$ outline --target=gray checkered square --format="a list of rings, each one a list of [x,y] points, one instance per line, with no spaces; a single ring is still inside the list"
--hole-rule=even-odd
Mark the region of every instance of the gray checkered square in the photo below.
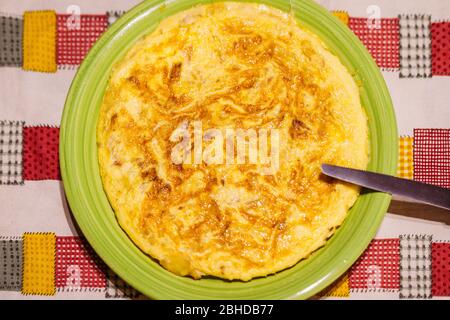
[[[106,298],[125,299],[141,299],[145,297],[142,294],[129,285],[110,269],[108,268],[106,272],[107,283],[106,287],[105,296]]]
[[[13,291],[20,291],[22,284],[22,240],[14,239],[0,239],[0,290]]]
[[[422,14],[406,14],[404,15],[399,15],[400,31],[400,78],[427,78],[432,76],[431,69],[431,16]]]
[[[17,17],[0,16],[0,66],[11,66],[22,67],[22,42],[23,24],[23,20]]]
[[[121,10],[117,11],[106,11],[107,17],[108,26],[110,26],[126,12],[124,11],[120,11]]]
[[[22,173],[23,169],[23,133],[24,121],[0,121],[0,185],[16,185],[23,184],[23,177]]]
[[[431,266],[432,260],[431,256],[432,236],[430,235],[400,235],[400,298],[412,299],[413,298],[431,298],[432,278],[432,270]]]

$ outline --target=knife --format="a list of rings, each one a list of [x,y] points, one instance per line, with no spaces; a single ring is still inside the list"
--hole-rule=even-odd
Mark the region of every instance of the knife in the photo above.
[[[421,202],[449,210],[450,210],[450,189],[443,188],[419,182],[378,173],[354,169],[326,164],[322,164],[322,171],[325,175],[365,187],[371,189],[392,194],[392,195],[403,196]]]

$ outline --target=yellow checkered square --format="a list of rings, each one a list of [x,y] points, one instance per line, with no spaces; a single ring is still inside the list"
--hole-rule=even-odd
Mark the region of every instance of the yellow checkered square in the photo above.
[[[398,164],[397,175],[402,178],[413,179],[413,137],[405,136],[399,137],[399,160]]]
[[[56,72],[57,67],[56,62],[56,13],[53,11],[33,11],[24,13],[23,42],[23,69],[27,70],[45,72]]]
[[[22,293],[25,294],[48,295],[55,295],[55,253],[56,237],[54,233],[25,233],[23,236],[23,258]]]
[[[332,14],[339,19],[346,25],[348,26],[349,20],[349,16],[347,12],[345,11],[332,11]]]
[[[348,275],[347,273],[337,280],[331,285],[320,293],[320,296],[325,297],[349,297],[350,293],[349,284],[349,280]]]

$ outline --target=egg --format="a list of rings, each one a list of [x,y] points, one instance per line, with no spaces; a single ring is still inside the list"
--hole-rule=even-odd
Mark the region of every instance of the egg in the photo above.
[[[245,281],[279,272],[294,265],[321,247],[342,223],[360,193],[358,187],[323,176],[320,167],[322,162],[362,169],[367,167],[369,141],[366,115],[361,105],[358,87],[347,69],[316,35],[298,24],[293,16],[271,7],[250,3],[223,2],[194,7],[164,19],[156,29],[137,42],[114,67],[103,99],[97,127],[97,139],[99,166],[104,189],[121,227],[138,247],[168,270],[180,276],[189,276],[197,279],[206,276]],[[239,140],[235,132],[247,132],[246,138],[256,137],[258,143],[242,142],[241,147],[249,152],[257,152],[266,143],[266,149],[257,156],[248,156],[233,160]]]

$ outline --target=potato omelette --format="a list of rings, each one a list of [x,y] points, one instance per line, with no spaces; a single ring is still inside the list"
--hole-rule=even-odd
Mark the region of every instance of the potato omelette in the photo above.
[[[269,6],[251,3],[224,2],[194,7],[164,19],[155,30],[137,42],[114,67],[103,100],[97,128],[99,166],[104,188],[120,225],[138,247],[168,270],[178,275],[198,278],[212,276],[230,280],[247,280],[272,274],[292,266],[322,246],[343,221],[359,194],[359,188],[323,176],[319,165],[326,163],[364,169],[368,162],[368,132],[366,115],[361,105],[358,87],[349,72],[316,35],[300,26],[292,15]],[[276,146],[268,137],[270,147],[275,147],[280,160],[277,169],[267,173],[267,165],[260,163],[210,163],[204,154],[200,162],[191,161],[177,162],[172,157],[174,148],[179,142],[173,134],[184,127],[193,136],[193,122],[201,123],[203,132],[213,128],[217,133],[230,129],[277,131],[279,138]],[[199,140],[204,149],[213,140]],[[191,140],[186,149],[198,148]],[[223,142],[224,150],[230,145]]]

